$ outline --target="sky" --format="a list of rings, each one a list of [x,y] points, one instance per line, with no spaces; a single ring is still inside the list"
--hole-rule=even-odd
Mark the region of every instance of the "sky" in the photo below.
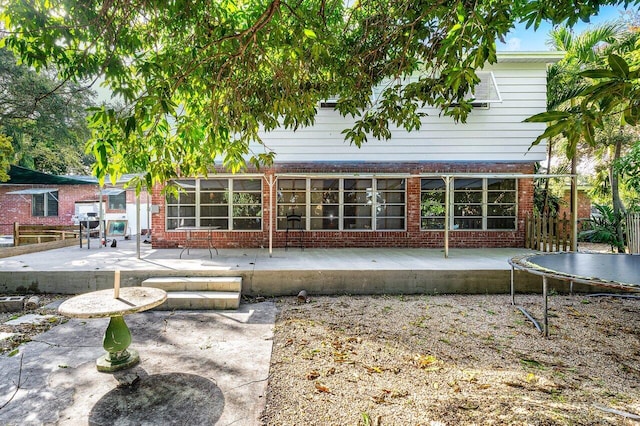
[[[549,39],[548,35],[553,26],[547,23],[542,23],[536,32],[531,28],[525,30],[525,24],[517,25],[515,29],[510,32],[505,39],[506,43],[498,43],[497,47],[498,51],[547,51],[551,49],[545,43]],[[574,31],[578,34],[589,28],[590,25],[597,25],[620,18],[620,14],[624,11],[622,7],[618,6],[601,7],[600,13],[592,18],[590,23],[584,23],[580,20],[574,27]]]

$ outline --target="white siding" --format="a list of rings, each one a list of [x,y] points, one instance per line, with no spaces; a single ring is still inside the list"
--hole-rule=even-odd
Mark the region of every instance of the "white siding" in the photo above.
[[[528,117],[546,110],[546,65],[542,63],[502,63],[486,69],[493,71],[503,102],[491,104],[489,109],[474,109],[465,123],[454,123],[452,119],[439,116],[439,111],[431,109],[424,111],[429,113],[419,131],[407,132],[402,129],[393,129],[391,139],[383,141],[370,137],[360,149],[344,140],[343,130],[352,127],[353,119],[342,117],[332,109],[318,108],[315,126],[294,131],[281,128],[261,135],[265,146],[276,152],[276,162],[345,161],[481,161],[530,162],[545,160],[545,145],[531,146],[536,137],[544,131],[545,124],[521,122]],[[253,146],[253,152],[261,152],[265,147]]]

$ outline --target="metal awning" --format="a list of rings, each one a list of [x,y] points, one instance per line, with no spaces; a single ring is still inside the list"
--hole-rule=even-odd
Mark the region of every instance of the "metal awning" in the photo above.
[[[124,189],[118,188],[106,188],[101,190],[101,194],[104,195],[112,196],[113,195],[118,195],[125,191]]]
[[[56,192],[59,190],[56,188],[33,188],[29,189],[25,189],[16,191],[7,192],[7,194],[26,195],[31,195],[44,194],[49,193]]]

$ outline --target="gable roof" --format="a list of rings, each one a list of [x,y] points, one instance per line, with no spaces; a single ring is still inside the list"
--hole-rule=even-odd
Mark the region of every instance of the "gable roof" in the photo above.
[[[0,184],[23,185],[30,185],[34,184],[47,185],[84,185],[88,184],[95,185],[97,182],[84,179],[53,175],[36,171],[22,167],[12,165],[8,173],[9,175],[9,181],[0,183]]]

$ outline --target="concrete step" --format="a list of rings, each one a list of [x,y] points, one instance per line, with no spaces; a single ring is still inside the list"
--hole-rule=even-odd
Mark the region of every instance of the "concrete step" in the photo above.
[[[167,293],[167,301],[155,309],[162,310],[229,310],[238,309],[239,305],[242,286],[242,277],[204,277],[158,277],[146,279],[142,282],[143,286],[164,289]]]
[[[228,277],[156,277],[147,279],[142,282],[143,286],[158,288],[162,289],[168,292],[181,291],[211,291],[234,292],[241,292],[242,284],[242,277]]]
[[[169,291],[167,294],[167,301],[154,309],[161,310],[232,310],[238,309],[240,301],[240,292],[204,291]]]

